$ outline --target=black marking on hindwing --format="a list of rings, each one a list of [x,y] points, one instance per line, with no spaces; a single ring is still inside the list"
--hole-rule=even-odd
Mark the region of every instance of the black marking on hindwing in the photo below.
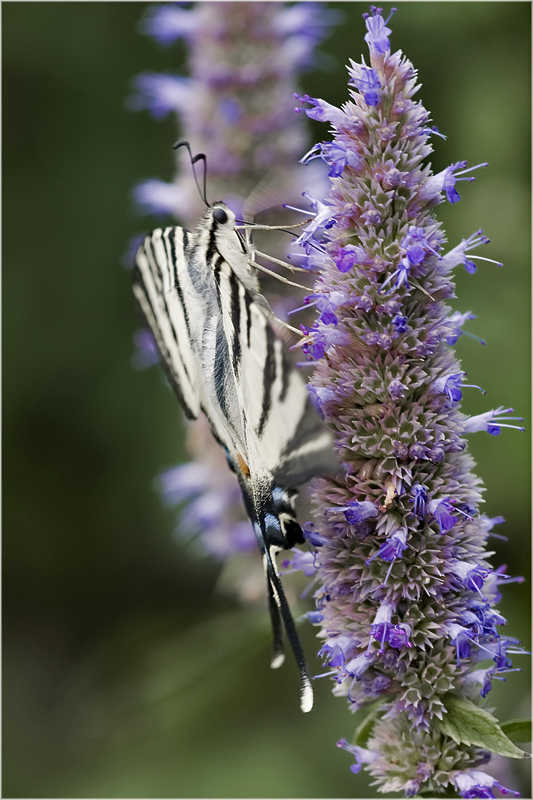
[[[279,401],[284,402],[289,386],[290,377],[292,366],[286,353],[284,349],[281,350],[282,366],[282,384],[279,396]]]
[[[257,435],[261,438],[270,411],[272,398],[271,391],[275,378],[276,369],[274,345],[275,335],[268,325],[264,328],[267,340],[267,350],[263,373],[263,396],[261,416],[257,430]]]
[[[240,311],[240,297],[239,284],[236,276],[232,269],[230,272],[231,304],[231,316],[233,328],[233,340],[232,345],[233,367],[237,377],[238,368],[241,357],[241,352],[240,329],[241,324]]]
[[[244,295],[246,314],[246,331],[247,347],[250,348],[251,336],[251,315],[250,310],[252,302],[252,298],[249,292],[246,291]]]

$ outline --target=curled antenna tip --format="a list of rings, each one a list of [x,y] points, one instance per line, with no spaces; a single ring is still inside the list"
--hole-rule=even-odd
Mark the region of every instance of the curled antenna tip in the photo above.
[[[186,147],[189,154],[194,179],[200,196],[206,207],[210,208],[210,205],[207,199],[206,191],[207,173],[207,162],[205,154],[199,153],[195,156],[193,156],[190,144],[187,140],[180,140],[173,145],[173,149],[177,150],[179,148],[183,146]],[[202,160],[204,168],[203,173],[203,190],[200,186],[194,165],[200,160]]]

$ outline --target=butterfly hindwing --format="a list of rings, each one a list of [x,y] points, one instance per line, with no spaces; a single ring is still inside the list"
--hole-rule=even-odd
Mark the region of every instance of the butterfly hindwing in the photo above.
[[[214,268],[226,338],[232,349],[232,367],[235,373],[241,408],[245,409],[248,425],[248,448],[253,441],[261,456],[261,464],[285,487],[297,486],[317,474],[336,471],[337,465],[332,449],[331,437],[312,406],[306,387],[300,374],[291,363],[286,346],[274,332],[263,306],[258,304],[239,280],[228,263],[223,260]]]

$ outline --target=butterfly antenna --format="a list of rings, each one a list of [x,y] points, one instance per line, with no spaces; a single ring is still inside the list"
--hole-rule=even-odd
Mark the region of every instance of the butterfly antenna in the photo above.
[[[176,150],[183,146],[187,148],[190,158],[193,174],[198,191],[202,200],[209,209],[210,205],[207,199],[206,192],[207,170],[207,162],[205,154],[200,153],[195,156],[193,156],[191,148],[188,141],[183,140],[175,143],[172,148]],[[204,168],[203,173],[203,192],[200,186],[194,164],[195,165],[200,160],[202,160]]]

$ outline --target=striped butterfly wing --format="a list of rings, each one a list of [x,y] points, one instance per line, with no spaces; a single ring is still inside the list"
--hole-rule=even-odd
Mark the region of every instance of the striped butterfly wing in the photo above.
[[[197,418],[200,410],[200,390],[202,379],[198,371],[198,361],[195,357],[191,326],[191,309],[187,298],[191,296],[192,290],[185,254],[188,236],[188,232],[178,227],[170,227],[155,230],[145,238],[137,253],[133,289],[143,315],[154,336],[161,358],[162,364],[173,388],[188,418]]]

